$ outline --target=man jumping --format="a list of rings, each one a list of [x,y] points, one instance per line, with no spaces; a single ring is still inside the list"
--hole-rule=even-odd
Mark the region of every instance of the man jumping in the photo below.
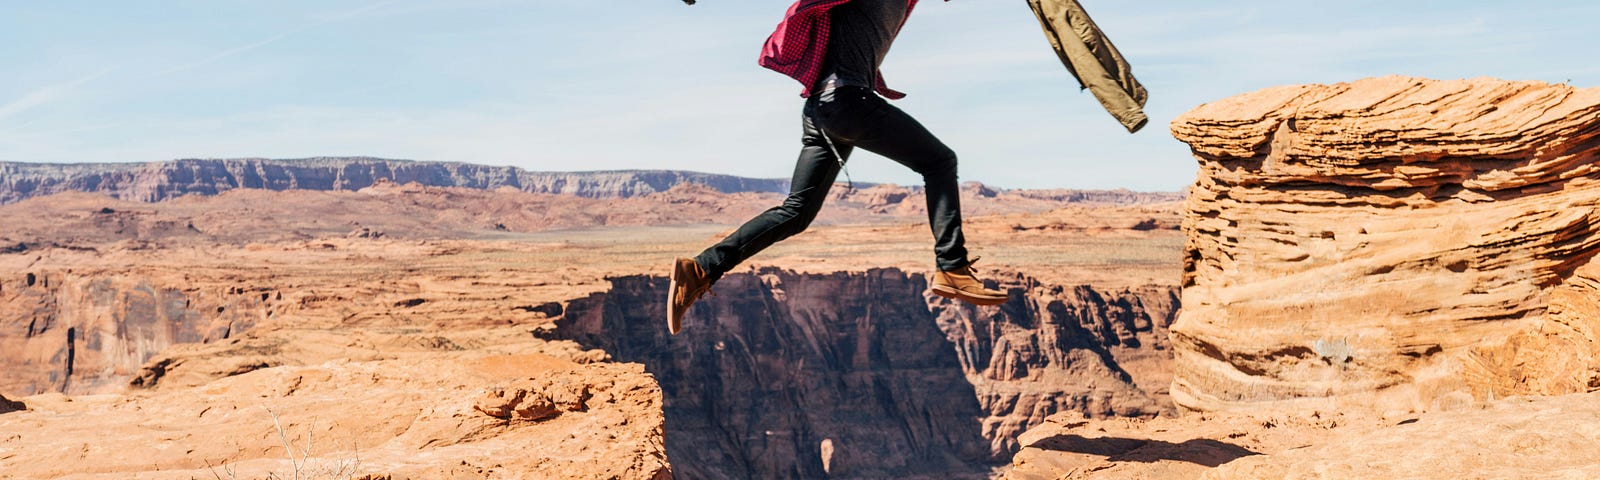
[[[793,5],[765,45],[759,64],[789,76],[801,82],[806,100],[802,114],[802,148],[792,177],[791,191],[782,204],[752,218],[726,238],[692,258],[677,258],[672,269],[668,303],[668,327],[673,335],[681,329],[682,315],[725,273],[763,249],[805,230],[820,210],[842,167],[857,146],[906,166],[924,177],[929,222],[934,236],[937,269],[931,289],[937,295],[981,305],[996,305],[1007,301],[1007,294],[987,288],[973,274],[962,234],[956,154],[909,115],[885,101],[905,96],[887,87],[878,69],[918,0],[800,0]]]

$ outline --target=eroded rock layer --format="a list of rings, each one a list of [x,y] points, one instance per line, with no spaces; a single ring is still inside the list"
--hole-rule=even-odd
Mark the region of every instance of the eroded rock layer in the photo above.
[[[1443,81],[1386,76],[1349,83],[1271,88],[1200,106],[1172,122],[1173,135],[1190,145],[1201,169],[1187,204],[1183,311],[1172,330],[1177,362],[1172,394],[1178,405],[1192,409],[1225,409],[1268,402],[1331,402],[1397,409],[1420,409],[1514,394],[1562,394],[1600,389],[1599,266],[1592,265],[1600,227],[1600,89],[1486,79]]]
[[[1017,436],[1054,412],[1072,410],[1094,417],[1158,415],[1168,409],[1162,389],[1169,378],[1161,365],[1169,361],[1165,330],[1177,308],[1173,287],[1116,290],[1046,285],[1018,275],[1003,282],[1014,300],[999,307],[974,308],[926,295],[927,280],[895,269],[808,275],[772,268],[726,276],[710,296],[692,309],[679,336],[668,336],[663,321],[667,279],[649,276],[615,277],[612,290],[570,302],[555,334],[607,352],[619,361],[644,363],[665,393],[666,443],[676,473],[692,478],[986,478],[1017,450]]]
[[[222,340],[267,318],[273,301],[283,301],[282,293],[263,289],[208,285],[206,289],[180,280],[130,272],[111,274],[101,271],[73,272],[40,269],[0,279],[0,352],[0,367],[7,371],[0,379],[0,391],[29,395],[51,391],[75,394],[119,392],[146,361],[172,345]]]

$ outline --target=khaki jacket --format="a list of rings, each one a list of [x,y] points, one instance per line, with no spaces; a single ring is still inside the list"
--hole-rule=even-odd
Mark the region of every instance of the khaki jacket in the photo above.
[[[1147,98],[1147,92],[1133,75],[1129,65],[1111,42],[1092,20],[1077,0],[1027,0],[1040,21],[1047,38],[1066,67],[1080,83],[1080,87],[1091,91],[1110,114],[1120,122],[1132,133],[1143,127],[1149,120],[1142,110]]]

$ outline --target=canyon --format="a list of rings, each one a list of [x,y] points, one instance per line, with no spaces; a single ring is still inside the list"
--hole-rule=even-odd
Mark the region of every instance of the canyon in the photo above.
[[[926,295],[925,228],[919,190],[888,185],[838,190],[818,226],[719,282],[718,294],[691,312],[691,330],[671,338],[660,323],[665,281],[656,270],[673,256],[693,252],[730,227],[711,220],[752,215],[781,197],[766,192],[725,193],[687,182],[638,197],[613,199],[379,181],[356,191],[238,189],[147,203],[71,191],[0,206],[0,220],[16,227],[2,233],[0,359],[7,373],[0,390],[23,409],[0,415],[0,470],[24,478],[126,478],[284,475],[307,468],[374,478],[746,478],[991,477],[1006,468],[1021,433],[1057,411],[1080,411],[1092,417],[1170,415],[1167,328],[1177,314],[1179,222],[1175,203],[1100,204],[1066,191],[1002,191],[971,183],[970,237],[983,238],[993,275],[1017,298],[998,308],[974,309]]]
[[[767,189],[683,183],[547,193],[506,184],[492,189],[377,178],[303,190],[232,188],[198,195],[58,192],[0,206],[0,329],[0,470],[21,478],[180,478],[299,471],[309,465],[350,478],[1008,478],[1018,479],[1203,478],[1590,478],[1600,474],[1590,458],[1600,447],[1600,351],[1595,208],[1600,199],[1600,90],[1537,82],[1382,77],[1337,84],[1274,87],[1199,106],[1172,122],[1173,135],[1190,146],[1200,174],[1180,204],[1173,194],[1010,190],[963,184],[967,234],[983,259],[981,274],[1013,297],[1001,306],[976,308],[927,294],[928,244],[920,190],[896,186],[837,187],[816,226],[732,272],[686,318],[683,333],[668,336],[662,323],[667,259],[694,253],[782,196]]]
[[[895,269],[810,275],[769,268],[719,281],[717,295],[696,306],[679,335],[670,337],[661,327],[667,284],[661,277],[631,276],[612,279],[613,289],[570,302],[555,334],[606,350],[617,360],[643,363],[662,386],[668,425],[666,442],[678,474],[688,478],[964,478],[987,478],[993,468],[1005,465],[1018,447],[1015,437],[1053,413],[1070,410],[1094,417],[1152,417],[1171,411],[1165,400],[1166,327],[1175,315],[1176,291],[1169,287],[1101,291],[1087,286],[1046,285],[1016,273],[1001,284],[1016,299],[997,308],[973,308],[927,294],[927,279]]]

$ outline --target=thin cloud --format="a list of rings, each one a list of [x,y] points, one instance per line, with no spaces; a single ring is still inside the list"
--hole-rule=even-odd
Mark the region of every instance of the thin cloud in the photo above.
[[[114,70],[114,66],[95,73],[70,81],[47,86],[35,90],[20,98],[0,106],[0,121],[17,114],[58,100],[80,86],[103,76]]]
[[[391,0],[385,2],[323,17],[341,20],[360,17],[372,17],[429,14],[435,14],[454,11],[522,5],[527,5],[523,0],[455,0],[448,2],[408,2],[409,4],[394,8],[379,10],[379,8],[398,3],[402,0]]]
[[[330,15],[320,16],[318,21],[313,25],[321,25],[367,16],[366,14],[399,2],[401,0],[388,0],[371,4],[361,7],[341,12],[337,12]]]
[[[149,75],[151,78],[164,76],[192,69],[272,44],[278,41],[313,28],[358,17],[366,13],[397,2],[399,0],[391,0],[372,4],[362,7],[322,17],[318,21],[277,34],[258,41],[231,48],[200,60],[172,67]]]
[[[305,26],[281,33],[253,43],[243,45],[226,50],[200,60],[165,69],[150,75],[150,77],[159,77],[191,69],[215,62],[229,57],[265,46],[308,29],[313,26]]]

